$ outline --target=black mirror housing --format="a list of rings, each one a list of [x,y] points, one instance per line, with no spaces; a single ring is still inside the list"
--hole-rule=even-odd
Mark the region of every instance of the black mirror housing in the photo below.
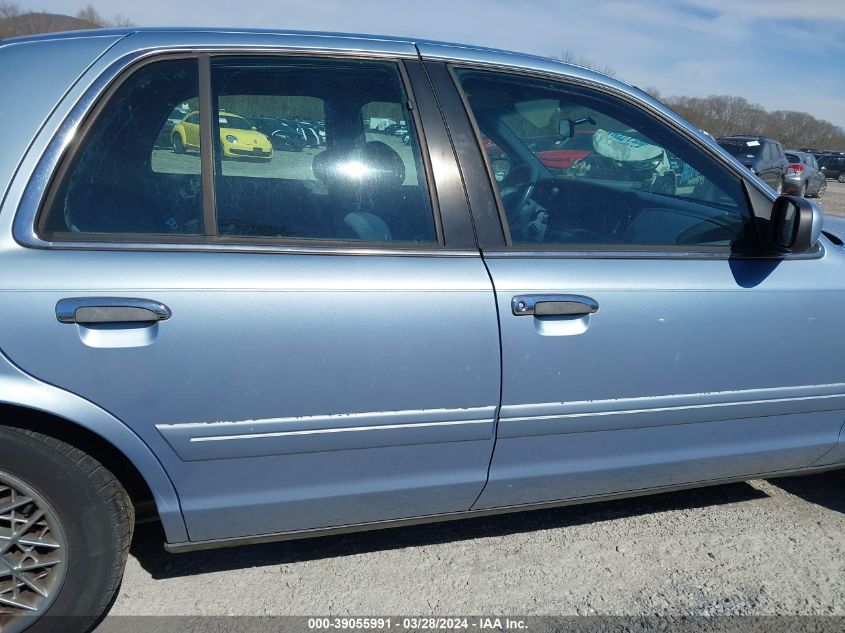
[[[817,205],[803,197],[780,195],[773,204],[770,225],[770,239],[772,247],[777,251],[789,253],[803,253],[811,251],[817,245],[821,232],[823,217],[822,213]]]

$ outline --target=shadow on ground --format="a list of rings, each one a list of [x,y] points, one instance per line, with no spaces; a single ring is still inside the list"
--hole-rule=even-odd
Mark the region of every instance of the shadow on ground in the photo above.
[[[768,480],[774,485],[789,493],[797,496],[808,502],[816,504],[841,513],[845,514],[845,470],[836,470],[834,471],[806,476],[790,477]]]
[[[169,555],[163,548],[164,537],[159,524],[138,525],[130,552],[155,579],[189,576],[205,573],[260,566],[274,565],[388,550],[559,528],[675,510],[707,507],[767,498],[766,494],[746,483],[726,485],[612,501],[414,526],[239,547],[236,553],[230,548]]]

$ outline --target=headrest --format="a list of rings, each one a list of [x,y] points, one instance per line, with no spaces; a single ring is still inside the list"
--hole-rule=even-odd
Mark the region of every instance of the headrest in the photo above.
[[[348,150],[336,148],[329,148],[314,157],[312,164],[313,175],[329,188],[346,187],[365,187],[377,189],[383,189],[399,187],[404,183],[406,175],[404,162],[396,151],[381,141],[366,142],[361,148]]]

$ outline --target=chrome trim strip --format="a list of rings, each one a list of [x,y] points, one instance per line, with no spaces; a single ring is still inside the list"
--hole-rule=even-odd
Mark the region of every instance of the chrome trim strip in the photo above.
[[[791,470],[754,473],[745,476],[693,482],[669,486],[641,489],[636,489],[614,493],[568,499],[454,512],[331,527],[317,528],[267,534],[198,541],[164,544],[165,549],[172,553],[181,553],[225,547],[239,546],[343,534],[372,530],[411,526],[519,512],[541,510],[589,503],[609,501],[691,489],[746,481],[756,479],[825,472],[843,468],[842,464],[817,466]]]
[[[418,428],[475,424],[487,424],[492,423],[493,419],[484,419],[480,420],[435,422],[423,423],[397,424],[373,425],[367,426],[334,428],[262,433],[234,435],[226,435],[206,437],[194,437],[189,440],[195,442],[222,441],[244,439],[260,439],[274,437],[283,437],[337,433],[356,432],[378,430],[396,430],[401,429],[406,430]]]
[[[306,416],[256,420],[160,424],[155,427],[183,461],[250,457],[427,444],[467,441],[491,441],[493,437],[496,406],[460,409],[435,409]]]
[[[786,387],[767,389],[755,389],[665,396],[643,397],[561,403],[543,403],[519,405],[504,405],[501,410],[497,438],[505,438],[605,431],[756,418],[772,416],[845,410],[845,383],[827,385]]]

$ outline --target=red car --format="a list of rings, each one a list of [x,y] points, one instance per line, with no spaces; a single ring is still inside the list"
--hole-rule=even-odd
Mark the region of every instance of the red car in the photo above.
[[[570,167],[577,161],[594,152],[592,137],[594,132],[591,130],[584,130],[580,131],[576,131],[575,135],[561,142],[557,148],[538,152],[535,154],[543,163],[547,167],[555,169],[562,169]]]

